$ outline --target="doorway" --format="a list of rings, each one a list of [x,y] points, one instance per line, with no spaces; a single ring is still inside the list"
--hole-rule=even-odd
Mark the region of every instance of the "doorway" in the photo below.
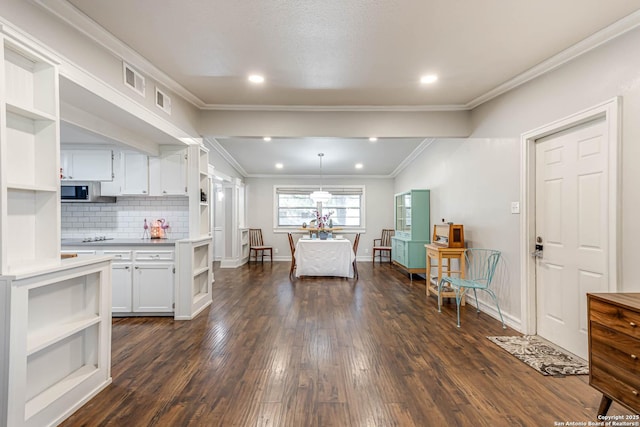
[[[521,242],[523,333],[537,334],[583,358],[587,357],[587,317],[586,294],[590,292],[609,292],[617,290],[618,182],[618,103],[618,98],[530,132],[523,135],[522,193],[525,206],[521,220],[522,237]],[[536,245],[540,245],[535,258]]]

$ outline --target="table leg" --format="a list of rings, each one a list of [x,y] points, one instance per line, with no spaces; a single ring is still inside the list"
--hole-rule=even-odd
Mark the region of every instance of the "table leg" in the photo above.
[[[428,251],[426,254],[426,265],[427,263],[426,272],[426,296],[428,300],[428,298],[430,294],[430,287],[431,257],[430,258]]]
[[[465,278],[466,262],[466,258],[464,254],[465,253],[463,253],[459,255],[459,260],[460,276],[463,280]],[[461,306],[465,306],[466,299],[466,295],[464,293],[464,289],[461,289],[461,292],[463,292],[461,300]]]
[[[440,282],[442,278],[442,256],[440,252],[439,251],[438,258],[438,274],[436,283],[438,287],[440,286]],[[442,304],[442,297],[440,292],[438,292],[438,300],[439,308]]]

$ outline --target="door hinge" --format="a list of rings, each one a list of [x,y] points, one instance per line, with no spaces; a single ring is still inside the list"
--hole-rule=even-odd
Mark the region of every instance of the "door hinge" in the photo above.
[[[175,309],[175,303],[172,303],[172,308]]]
[[[112,171],[112,179],[115,179],[115,175]]]
[[[174,274],[176,273],[176,269],[174,266],[172,270]]]
[[[185,185],[185,193],[189,192],[188,191],[188,189]]]

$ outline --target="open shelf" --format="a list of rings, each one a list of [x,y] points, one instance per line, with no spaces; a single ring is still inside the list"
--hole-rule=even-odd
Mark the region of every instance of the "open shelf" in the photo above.
[[[6,103],[26,111],[39,112],[55,116],[57,109],[56,102],[57,98],[56,89],[56,73],[54,67],[26,51],[5,47],[4,52]]]
[[[36,332],[29,334],[27,342],[27,355],[29,356],[38,352],[51,345],[72,335],[100,322],[100,316],[93,316],[95,317],[88,318],[53,326],[49,328],[44,328]]]
[[[200,275],[208,272],[209,270],[209,268],[207,267],[202,267],[195,270],[194,270],[193,274],[194,278]]]
[[[7,181],[11,183],[41,187],[55,187],[59,184],[58,180],[59,176],[57,157],[58,157],[57,140],[57,125],[55,121],[45,120],[36,120],[11,113],[7,113],[6,127],[7,155],[11,160],[6,163],[7,171]]]
[[[9,188],[7,192],[7,221],[5,246],[7,250],[7,272],[27,266],[49,264],[53,261],[59,261],[59,217],[57,192],[47,191],[34,191]]]
[[[200,294],[204,295],[208,294],[208,269],[202,271],[198,274],[194,275],[193,282],[193,296],[192,303],[195,303],[197,299]]]
[[[97,351],[99,332],[98,324],[94,324],[32,355],[27,358],[26,399],[25,415],[27,419],[47,406],[64,394],[71,390],[90,376],[98,371],[98,356]]]
[[[198,246],[194,246],[193,251],[193,267],[194,271],[204,269],[209,269],[208,260],[209,245],[206,244]]]

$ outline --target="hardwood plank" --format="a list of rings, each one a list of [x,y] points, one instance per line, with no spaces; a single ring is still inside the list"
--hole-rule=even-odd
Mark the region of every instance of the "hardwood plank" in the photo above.
[[[455,304],[448,300],[439,314],[435,298],[426,299],[423,280],[410,281],[406,274],[389,264],[358,263],[360,279],[312,278],[289,281],[289,262],[255,263],[235,269],[216,269],[213,305],[194,320],[180,323],[168,318],[119,318],[113,320],[112,384],[65,421],[62,426],[292,426],[468,426],[515,426],[548,425],[568,421],[595,421],[601,395],[588,385],[586,376],[558,378],[544,377],[489,341],[486,336],[518,333],[512,330],[503,331],[499,322],[469,306],[461,308],[462,327],[457,329]],[[614,402],[608,415],[631,414]]]

